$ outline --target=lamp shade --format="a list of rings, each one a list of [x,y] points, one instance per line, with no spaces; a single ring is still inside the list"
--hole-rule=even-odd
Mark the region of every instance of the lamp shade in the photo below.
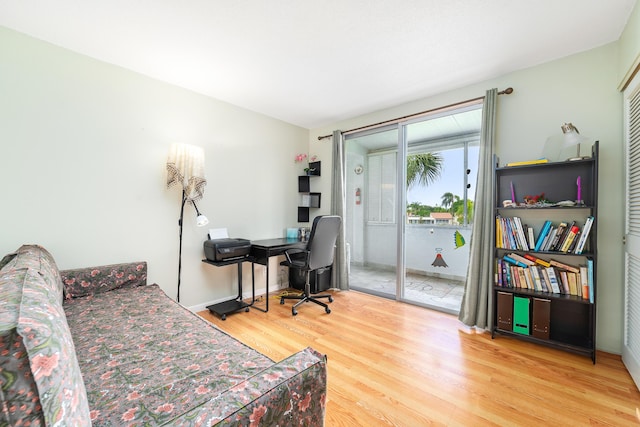
[[[207,225],[209,222],[208,218],[204,215],[201,214],[197,216],[196,220],[196,224],[199,228],[200,227]]]
[[[204,188],[207,182],[204,173],[204,152],[203,148],[186,144],[171,144],[169,151],[167,162],[167,188],[179,182],[185,191],[185,196],[187,201],[195,201],[201,199],[204,193]]]
[[[576,160],[581,159],[581,143],[585,143],[589,141],[589,139],[581,135],[576,127],[571,123],[565,123],[561,125],[562,135],[556,134],[549,137],[546,142],[542,153],[542,157],[546,158],[550,161],[555,161]]]
[[[562,153],[568,154],[567,160],[577,160],[582,159],[581,155],[580,148],[581,143],[586,143],[588,139],[580,134],[577,128],[571,123],[564,123],[561,127],[563,134]],[[570,156],[572,151],[575,153],[575,157]]]

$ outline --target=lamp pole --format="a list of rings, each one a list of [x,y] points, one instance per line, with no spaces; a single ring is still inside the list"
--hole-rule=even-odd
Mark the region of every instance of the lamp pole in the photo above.
[[[182,247],[183,220],[184,214],[184,209],[186,201],[186,194],[183,188],[182,194],[182,198],[180,214],[179,223],[179,256],[178,271],[177,294],[177,302],[180,302],[180,296],[181,274],[181,269]]]
[[[182,194],[182,198],[180,214],[179,223],[179,253],[178,272],[177,295],[177,302],[180,302],[181,269],[183,230],[184,209],[187,201],[187,196],[186,192],[183,187]],[[196,220],[198,228],[204,226],[209,222],[205,216],[201,214],[196,205],[195,201],[191,200],[191,202],[196,210],[197,218]]]

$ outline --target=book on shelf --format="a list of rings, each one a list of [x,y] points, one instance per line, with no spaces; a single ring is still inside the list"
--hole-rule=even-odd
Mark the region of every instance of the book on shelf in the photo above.
[[[574,220],[570,223],[562,221],[555,227],[551,220],[545,220],[536,238],[533,227],[523,224],[520,217],[503,217],[497,214],[495,236],[497,248],[524,251],[547,252],[559,252],[578,255],[583,253],[588,244],[588,239],[594,220],[593,216],[588,216],[582,229]]]
[[[513,288],[520,288],[520,282],[519,275],[517,270],[517,266],[515,266],[511,264],[510,263],[507,267],[510,273],[510,287]]]
[[[582,254],[586,245],[591,228],[594,220],[594,216],[589,216],[586,220],[577,244],[574,250],[574,254]]]
[[[503,261],[504,261],[516,266],[521,267],[528,267],[528,265],[522,262],[507,255],[506,255],[502,257]]]
[[[540,249],[542,251],[549,251],[551,243],[555,236],[557,232],[557,228],[556,228],[552,225],[549,230],[549,231],[546,236]]]
[[[582,231],[580,230],[579,229],[573,241],[568,248],[567,253],[575,253],[575,248],[577,245],[578,241],[581,236]]]
[[[545,270],[548,276],[548,279],[551,286],[552,292],[560,294],[561,293],[557,276],[556,277],[555,271],[553,267],[549,267],[545,269]]]
[[[563,270],[569,271],[575,273],[579,273],[579,268],[559,261],[554,259],[550,259],[549,262],[551,266],[556,267]]]
[[[541,278],[543,279],[544,287],[548,288],[547,289],[547,292],[553,292],[552,286],[550,280],[547,268],[542,268],[539,270],[541,274]]]
[[[537,270],[540,277],[541,283],[542,288],[544,292],[550,292],[552,291],[550,281],[549,283],[548,275],[545,275],[545,268],[543,267],[536,267]]]
[[[514,217],[513,220],[515,224],[515,226],[516,232],[519,239],[520,246],[519,244],[519,249],[526,251],[528,251],[529,250],[527,238],[525,234],[524,227],[519,217]]]
[[[540,291],[544,291],[545,289],[543,288],[538,267],[535,265],[529,267],[530,272],[532,276],[534,282],[534,286],[535,290]]]
[[[564,234],[567,228],[567,223],[565,222],[560,222],[558,226],[557,225],[557,230],[552,242],[550,246],[550,250],[556,250],[556,249]]]
[[[513,252],[497,259],[495,276],[496,284],[500,287],[531,290],[538,292],[545,292],[575,296],[590,300],[593,286],[593,271],[589,273],[589,264],[593,270],[593,261],[587,258],[587,264],[576,267],[554,260],[545,261],[530,254],[519,255]]]
[[[533,227],[527,226],[526,227],[527,231],[528,243],[529,249],[533,249],[535,246],[535,240],[534,231]]]
[[[579,227],[575,225],[573,225],[569,230],[566,236],[563,240],[562,246],[559,251],[566,253],[568,252],[571,245],[576,237],[580,231]]]
[[[557,243],[553,250],[556,251],[560,251],[564,244],[571,230],[575,225],[575,221],[572,221],[571,223],[565,226],[565,229],[561,238],[559,238]]]
[[[538,159],[523,161],[510,162],[506,164],[507,167],[531,165],[548,163],[548,159],[544,158],[540,158],[542,159]]]
[[[587,275],[588,293],[588,297],[589,300],[593,305],[594,301],[594,290],[593,286],[594,274],[594,270],[593,259],[589,258],[587,258]]]
[[[549,267],[551,264],[547,261],[540,258],[534,256],[528,253],[523,255],[523,257],[535,263],[544,267]]]
[[[530,266],[535,264],[535,262],[525,257],[515,253],[511,253],[506,255],[509,256],[509,257],[520,262],[526,266]]]
[[[580,296],[581,294],[578,289],[578,280],[577,276],[579,276],[579,273],[577,273],[567,272],[567,276],[569,288],[569,292],[571,295]]]
[[[559,285],[561,285],[561,293],[564,294],[570,294],[570,290],[569,283],[567,275],[567,271],[562,270],[558,272],[559,274],[560,282],[559,280]]]
[[[582,291],[581,295],[583,299],[590,299],[589,292],[588,277],[588,273],[587,266],[585,265],[581,265],[580,268],[580,284]]]
[[[506,262],[503,262],[503,281],[504,279],[503,285],[506,287],[513,287],[511,274],[510,267]]]
[[[533,289],[533,285],[531,283],[531,276],[526,273],[530,270],[527,268],[521,267],[519,268],[518,269],[518,275],[520,278],[520,286],[525,289]]]
[[[517,249],[517,246],[515,238],[515,233],[514,233],[510,218],[501,217],[500,220],[503,238],[503,248],[508,249]]]
[[[519,217],[503,217],[499,215],[496,218],[496,245],[498,248],[519,250],[526,251],[530,249],[524,227]]]
[[[543,225],[541,230],[536,241],[536,245],[534,249],[537,253],[538,250],[539,252],[542,245],[552,223],[550,220],[546,220]]]

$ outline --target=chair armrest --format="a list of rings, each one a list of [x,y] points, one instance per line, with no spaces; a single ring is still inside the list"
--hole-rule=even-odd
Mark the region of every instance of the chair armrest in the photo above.
[[[293,248],[285,251],[284,254],[289,264],[293,264],[291,257],[292,254],[302,253],[306,253],[304,258],[305,262],[305,266],[307,264],[310,252],[308,250],[297,248]]]

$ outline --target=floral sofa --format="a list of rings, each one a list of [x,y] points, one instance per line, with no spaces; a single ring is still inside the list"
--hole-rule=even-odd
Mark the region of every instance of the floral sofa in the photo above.
[[[59,271],[53,258],[43,247],[27,244],[0,260],[0,389],[2,406],[0,426],[130,426],[293,425],[317,426],[324,424],[324,409],[326,394],[326,358],[309,347],[277,363],[241,343],[173,301],[156,285],[146,285],[146,262]]]

